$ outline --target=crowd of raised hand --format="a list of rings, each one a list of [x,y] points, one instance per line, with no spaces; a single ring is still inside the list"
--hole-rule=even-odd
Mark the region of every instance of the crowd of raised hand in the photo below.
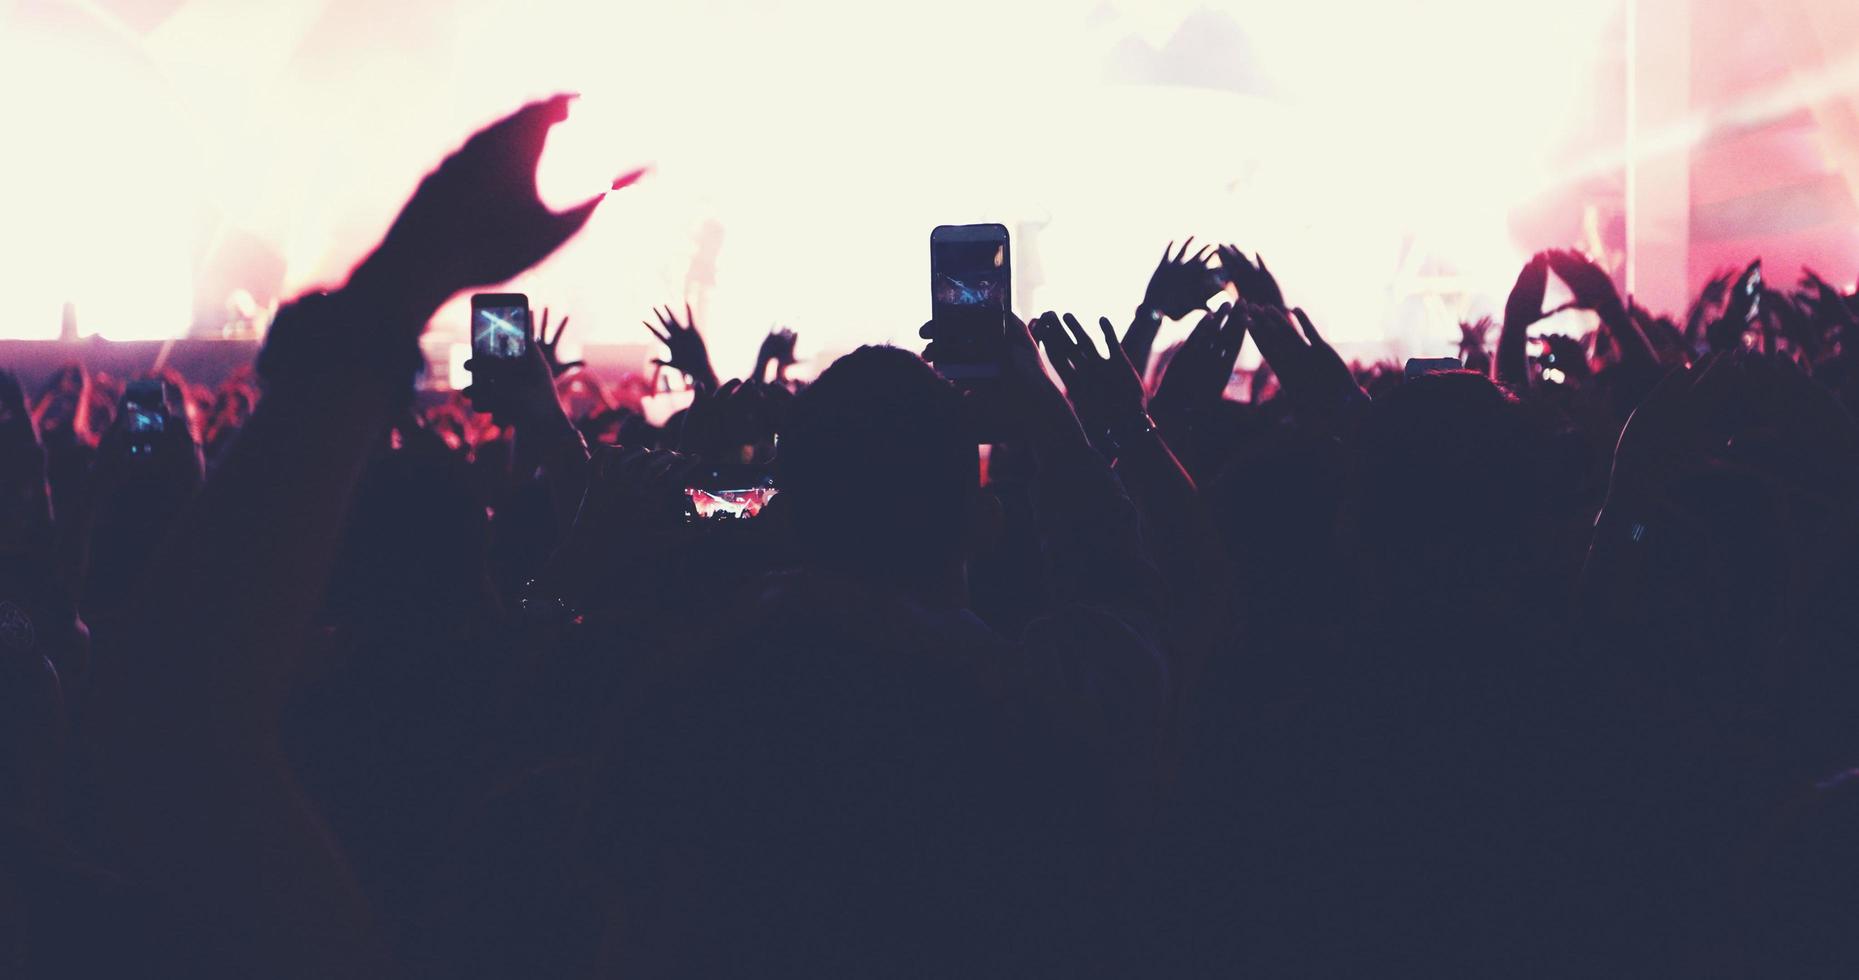
[[[1810,273],[1796,291],[1765,286],[1755,266],[1714,280],[1681,320],[1640,309],[1588,258],[1549,250],[1526,263],[1502,317],[1462,327],[1461,369],[1350,364],[1258,259],[1230,246],[1166,249],[1128,326],[1060,312],[1005,320],[1001,373],[987,396],[991,449],[977,452],[977,394],[951,385],[914,351],[865,346],[797,385],[792,330],[771,332],[744,379],[720,380],[689,310],[666,307],[645,323],[696,399],[661,427],[640,417],[640,382],[607,385],[560,357],[546,315],[489,407],[480,390],[424,408],[413,401],[421,330],[450,296],[518,275],[571,238],[600,202],[553,214],[536,199],[532,169],[563,98],[533,104],[478,133],[431,173],[346,285],[284,307],[250,376],[206,392],[167,376],[155,406],[72,369],[32,396],[9,374],[0,388],[0,975],[43,977],[1411,977],[1823,977],[1859,971],[1859,722],[1859,300]],[[690,521],[685,489],[720,466],[772,471],[778,490],[754,520]],[[1551,275],[1563,283],[1592,332],[1534,338]],[[1166,321],[1190,322],[1185,341],[1153,351]],[[1248,337],[1263,364],[1235,371]]]

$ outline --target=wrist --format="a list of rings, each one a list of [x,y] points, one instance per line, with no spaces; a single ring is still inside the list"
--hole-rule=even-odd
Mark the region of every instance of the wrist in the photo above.
[[[1158,438],[1158,426],[1154,419],[1144,411],[1139,409],[1119,415],[1111,421],[1101,434],[1101,444],[1108,457],[1115,458],[1124,456],[1134,449]]]
[[[352,271],[341,292],[353,297],[379,311],[383,318],[395,323],[412,326],[421,332],[454,291],[421,283],[418,276],[408,272],[415,264],[397,261],[383,248],[372,253]]]

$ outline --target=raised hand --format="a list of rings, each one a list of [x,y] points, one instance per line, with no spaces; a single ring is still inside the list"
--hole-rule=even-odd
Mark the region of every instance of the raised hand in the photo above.
[[[1611,277],[1589,258],[1570,250],[1551,250],[1543,254],[1549,267],[1570,289],[1575,307],[1596,312],[1605,321],[1624,312],[1624,305]]]
[[[1176,427],[1211,408],[1221,400],[1228,385],[1249,325],[1249,319],[1244,309],[1230,304],[1224,304],[1203,317],[1171,357],[1150,404],[1154,414],[1165,419],[1165,423]]]
[[[1544,318],[1543,304],[1546,291],[1549,266],[1547,253],[1538,253],[1525,263],[1506,301],[1496,360],[1498,380],[1518,388],[1527,387],[1530,379],[1526,344],[1528,328]]]
[[[1551,270],[1569,287],[1573,296],[1571,306],[1596,312],[1619,354],[1622,364],[1648,372],[1647,383],[1651,383],[1651,371],[1657,367],[1658,358],[1651,342],[1629,313],[1611,277],[1589,258],[1571,250],[1555,250],[1545,254]]]
[[[1830,314],[1841,319],[1853,319],[1853,313],[1848,300],[1840,291],[1812,269],[1803,269],[1800,285],[1800,289],[1811,296],[1811,303],[1816,309],[1827,308]]]
[[[1258,254],[1249,260],[1236,246],[1228,244],[1219,246],[1218,253],[1221,268],[1237,290],[1242,301],[1251,304],[1276,308],[1282,310],[1286,308],[1286,302],[1280,287]]]
[[[1066,394],[1087,432],[1099,436],[1141,420],[1144,414],[1144,392],[1141,378],[1118,342],[1109,319],[1100,317],[1099,326],[1109,354],[1101,356],[1077,319],[1068,313],[1061,316],[1049,311],[1035,321],[1032,330],[1065,387]]]
[[[1700,291],[1687,310],[1684,326],[1684,336],[1689,346],[1695,348],[1707,325],[1714,321],[1728,295],[1730,285],[1738,272],[1734,269],[1720,269]]]
[[[1035,445],[1052,446],[1075,442],[1083,444],[1087,452],[1089,443],[1072,405],[1053,383],[1042,365],[1038,348],[1030,328],[1012,314],[1005,314],[1003,392],[1013,415],[1012,421]]]
[[[1722,313],[1705,327],[1706,341],[1711,350],[1719,352],[1738,350],[1743,346],[1745,335],[1751,325],[1760,315],[1760,291],[1751,294],[1743,287],[1754,278],[1759,282],[1760,259],[1755,259],[1727,285]]]
[[[1213,246],[1206,246],[1190,255],[1193,240],[1190,236],[1171,256],[1170,250],[1175,246],[1170,242],[1149,281],[1143,301],[1143,308],[1157,311],[1171,319],[1179,319],[1202,307],[1222,288],[1206,262],[1213,251]]]
[[[1506,301],[1503,325],[1504,332],[1522,331],[1545,317],[1543,306],[1549,268],[1547,253],[1538,253],[1528,261],[1520,272]]]
[[[1816,318],[1813,313],[1813,298],[1805,294],[1797,296],[1772,288],[1765,288],[1761,306],[1765,314],[1765,337],[1771,340],[1776,335],[1786,339],[1794,350],[1811,362],[1821,354],[1824,346],[1826,324]]]
[[[1852,343],[1859,325],[1859,317],[1855,316],[1852,303],[1836,288],[1812,270],[1804,270],[1801,282],[1802,298],[1805,313],[1819,336],[1837,338],[1840,343],[1840,353],[1843,358],[1850,359],[1859,354],[1859,344]]]
[[[663,310],[653,309],[659,323],[657,327],[645,320],[646,329],[668,347],[668,357],[656,358],[652,362],[684,373],[699,391],[716,391],[718,380],[710,361],[704,340],[696,325],[694,315],[687,300],[682,323],[668,304]]]
[[[558,377],[585,364],[584,360],[576,360],[569,362],[562,362],[558,355],[558,347],[562,336],[570,320],[569,316],[563,316],[552,337],[548,333],[550,314],[549,308],[544,306],[539,324],[532,339],[532,346],[539,350],[549,369],[552,377]]]
[[[1301,309],[1286,311],[1254,304],[1247,309],[1252,333],[1265,359],[1272,367],[1284,392],[1296,405],[1308,411],[1327,414],[1368,400],[1347,365],[1319,333]],[[1292,316],[1299,327],[1293,328]]]
[[[1466,369],[1488,374],[1491,360],[1487,346],[1490,334],[1496,327],[1495,321],[1487,315],[1474,321],[1460,321],[1459,355]]]
[[[551,126],[566,119],[572,95],[559,95],[527,105],[475,134],[422,181],[373,254],[355,271],[350,283],[384,295],[405,296],[428,315],[452,295],[467,288],[503,282],[540,262],[581,229],[604,197],[604,193],[558,214],[543,205],[536,190],[535,169]]]
[[[788,368],[796,362],[795,351],[797,336],[794,330],[783,328],[774,328],[763,340],[757,353],[753,373],[749,376],[751,380],[759,382],[765,380],[768,365],[772,363],[776,367],[773,381],[780,382],[785,381]]]
[[[1484,351],[1491,333],[1496,327],[1495,321],[1487,315],[1474,321],[1460,321],[1459,326],[1460,333],[1459,348],[1461,358],[1465,358],[1474,352]]]

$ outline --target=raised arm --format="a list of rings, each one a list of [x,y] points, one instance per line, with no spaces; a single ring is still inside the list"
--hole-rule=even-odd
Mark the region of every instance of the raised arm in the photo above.
[[[466,361],[467,368],[495,381],[495,398],[482,399],[476,383],[462,393],[479,411],[491,410],[495,421],[514,428],[514,466],[518,481],[526,481],[539,474],[549,494],[558,541],[565,539],[587,486],[589,454],[587,444],[560,401],[555,379],[583,362],[563,364],[555,353],[570,318],[564,316],[552,337],[548,334],[549,312],[545,307],[540,323],[533,326],[524,356],[507,363]]]
[[[655,358],[653,363],[682,372],[699,393],[715,392],[719,385],[719,379],[711,363],[703,336],[698,328],[690,304],[686,302],[684,318],[682,322],[669,304],[663,310],[653,309],[658,325],[645,321],[645,327],[669,350],[666,358]]]
[[[1177,250],[1172,242],[1167,246],[1147,285],[1143,299],[1121,341],[1122,350],[1139,377],[1146,377],[1154,343],[1164,319],[1178,320],[1199,309],[1220,292],[1221,284],[1207,264],[1214,246],[1206,246],[1191,254],[1193,238],[1189,237]]]
[[[1066,388],[1066,393],[1084,426],[1096,435],[1100,449],[1115,460],[1115,473],[1142,515],[1142,543],[1167,587],[1166,601],[1157,607],[1176,690],[1197,676],[1214,634],[1227,584],[1225,556],[1194,483],[1144,409],[1141,383],[1115,338],[1109,320],[1100,318],[1099,325],[1107,354],[1101,355],[1074,316],[1048,313],[1037,320],[1034,331]],[[1223,389],[1231,358],[1215,366]],[[1237,347],[1241,335],[1236,330],[1227,342]]]
[[[1542,309],[1547,283],[1548,263],[1544,254],[1538,254],[1530,259],[1520,272],[1506,303],[1496,360],[1497,380],[1519,390],[1527,389],[1529,384],[1527,348],[1527,330],[1544,317]]]
[[[1595,312],[1619,351],[1622,365],[1640,372],[1652,372],[1658,368],[1658,360],[1652,344],[1630,314],[1608,274],[1591,260],[1575,252],[1563,250],[1546,253],[1549,267],[1571,290],[1574,306]]]
[[[141,638],[130,655],[99,665],[94,710],[98,752],[116,844],[136,875],[156,890],[201,937],[224,942],[217,961],[230,976],[391,976],[392,967],[341,855],[302,796],[276,745],[276,726],[289,675],[335,557],[351,495],[367,453],[408,398],[419,356],[418,337],[433,312],[459,289],[506,280],[549,255],[587,222],[600,198],[558,215],[542,206],[534,189],[534,167],[548,129],[567,115],[568,98],[536,102],[481,131],[425,178],[380,245],[338,292],[301,298],[281,312],[258,362],[267,395],[175,532],[157,574],[143,586],[131,635]]]

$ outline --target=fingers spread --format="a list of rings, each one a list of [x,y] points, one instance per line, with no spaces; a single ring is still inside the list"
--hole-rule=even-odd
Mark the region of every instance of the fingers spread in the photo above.
[[[1081,362],[1088,356],[1086,352],[1089,351],[1091,355],[1095,355],[1095,348],[1091,341],[1076,318],[1069,312],[1063,315],[1063,321],[1077,347],[1072,356]]]

